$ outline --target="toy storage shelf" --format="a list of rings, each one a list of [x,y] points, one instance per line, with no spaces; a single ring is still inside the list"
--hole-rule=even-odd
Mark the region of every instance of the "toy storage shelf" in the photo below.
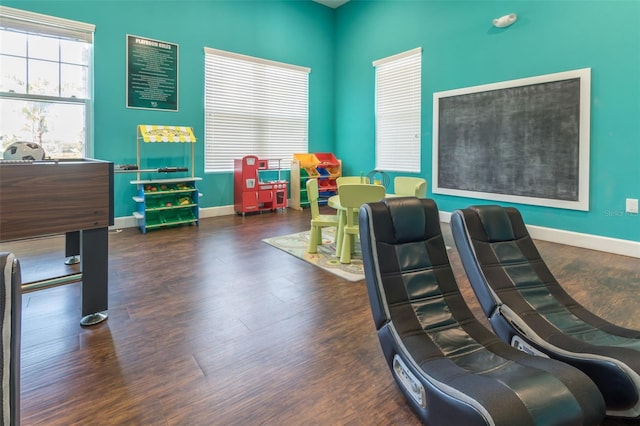
[[[194,145],[196,141],[192,128],[185,126],[137,125],[137,161],[134,168],[125,171],[137,173],[137,179],[129,182],[137,186],[136,195],[132,197],[136,205],[136,210],[132,214],[137,221],[138,227],[143,234],[148,230],[186,224],[199,224],[199,199],[200,195],[195,182],[202,179],[194,176]],[[155,169],[142,169],[142,146],[163,144],[167,143],[188,143],[190,147],[191,177],[141,179],[141,173],[160,173],[186,172],[190,169],[184,166],[172,167],[168,166]]]
[[[199,199],[200,195],[195,184],[202,178],[187,178],[154,179],[144,180],[134,180],[129,183],[137,185],[137,195],[132,198],[137,203],[137,210],[132,215],[137,219],[139,230],[145,234],[147,230],[187,224],[199,224]]]
[[[337,187],[336,180],[341,174],[341,161],[336,158],[333,153],[295,153],[293,157],[291,168],[291,208],[299,210],[309,206],[306,184],[307,180],[314,178],[318,179],[319,199],[319,204],[326,204],[329,197],[337,194]]]

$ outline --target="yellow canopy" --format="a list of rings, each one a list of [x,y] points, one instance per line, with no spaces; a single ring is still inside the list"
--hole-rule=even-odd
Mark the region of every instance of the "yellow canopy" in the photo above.
[[[195,143],[196,139],[194,135],[192,127],[182,126],[143,125],[139,125],[138,129],[143,141],[146,142],[188,142]]]

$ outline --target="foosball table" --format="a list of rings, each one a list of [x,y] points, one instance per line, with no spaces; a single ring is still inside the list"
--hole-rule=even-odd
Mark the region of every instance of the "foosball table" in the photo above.
[[[67,246],[77,246],[81,261],[82,303],[82,325],[93,325],[106,319],[108,306],[108,227],[114,224],[113,192],[114,178],[114,163],[91,159],[71,160],[13,161],[0,161],[0,242],[5,242],[55,234],[66,234]]]

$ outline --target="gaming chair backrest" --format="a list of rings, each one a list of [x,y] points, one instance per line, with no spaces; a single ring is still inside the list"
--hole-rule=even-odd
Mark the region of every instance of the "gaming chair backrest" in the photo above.
[[[470,282],[487,317],[491,316],[497,306],[504,303],[516,312],[522,313],[532,311],[532,307],[540,308],[545,302],[541,300],[536,301],[536,292],[545,287],[544,294],[552,294],[554,300],[547,299],[546,304],[575,303],[560,286],[540,255],[530,235],[518,210],[514,208],[494,205],[482,205],[454,211],[451,218],[452,233]]]
[[[438,208],[433,200],[410,197],[384,199],[379,202],[366,204],[360,210],[359,216],[360,226],[360,236],[366,280],[374,320],[377,330],[389,321],[406,321],[407,317],[413,317],[413,323],[406,322],[403,326],[414,327],[421,331],[437,326],[433,321],[434,316],[424,316],[421,323],[415,320],[416,316],[412,302],[427,296],[442,300],[438,303],[434,302],[429,309],[441,309],[437,315],[444,321],[454,322],[453,316],[443,319],[442,312],[449,312],[448,304],[455,304],[456,320],[474,317],[464,302],[457,286],[449,261],[440,227]],[[405,317],[403,309],[407,309]]]

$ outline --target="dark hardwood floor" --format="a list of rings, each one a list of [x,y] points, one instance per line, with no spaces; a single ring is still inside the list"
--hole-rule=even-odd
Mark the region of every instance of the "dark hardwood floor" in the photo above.
[[[372,321],[364,282],[350,283],[261,242],[263,238],[307,230],[310,212],[287,211],[249,216],[231,216],[203,219],[199,225],[141,233],[135,228],[110,233],[109,319],[97,326],[80,327],[80,285],[76,283],[24,294],[22,333],[22,425],[338,425],[415,425],[419,423],[402,398],[382,357]],[[640,259],[541,242],[537,245],[562,284],[584,305],[613,322],[640,329]],[[14,251],[22,261],[24,282],[76,271],[64,265],[64,241],[61,236],[2,245],[0,249]],[[468,285],[454,249],[449,254],[465,297],[479,318],[481,313]],[[632,423],[607,419],[606,426]],[[442,227],[452,247],[448,223]]]

